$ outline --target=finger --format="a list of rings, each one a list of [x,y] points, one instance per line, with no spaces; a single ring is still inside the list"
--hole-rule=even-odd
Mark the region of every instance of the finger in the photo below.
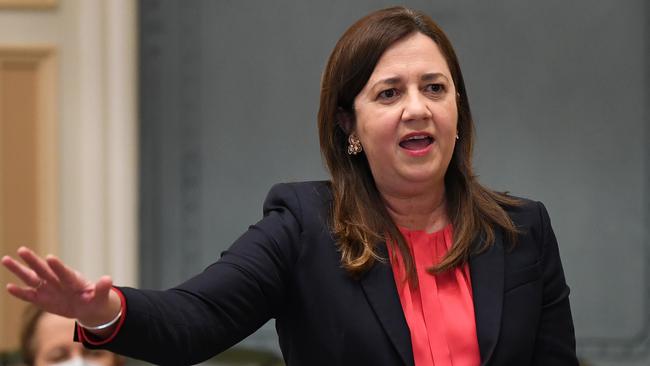
[[[38,287],[42,282],[35,272],[12,258],[8,256],[4,256],[1,261],[4,266],[26,284],[32,287]]]
[[[49,254],[46,258],[46,262],[55,275],[57,276],[62,284],[71,288],[76,291],[81,291],[85,290],[88,285],[88,281],[86,281],[83,277],[73,270],[65,265],[60,259]]]
[[[59,279],[50,268],[46,261],[37,255],[31,250],[25,247],[18,248],[18,254],[32,270],[34,270],[38,276],[46,281],[50,284],[54,284],[59,283]]]
[[[14,284],[10,283],[5,287],[9,293],[17,298],[27,302],[34,303],[36,299],[36,290],[30,287],[21,287]]]

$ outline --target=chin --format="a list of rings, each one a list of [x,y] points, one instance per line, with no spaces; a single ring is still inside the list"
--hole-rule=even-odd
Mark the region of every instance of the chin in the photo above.
[[[435,184],[444,180],[444,174],[440,174],[439,172],[435,171],[429,171],[425,172],[422,171],[418,172],[413,172],[404,175],[405,181],[414,183],[415,184]]]
[[[440,164],[436,161],[429,161],[425,163],[416,164],[412,164],[404,167],[401,173],[404,178],[419,182],[434,181],[444,178],[445,172],[440,169]]]

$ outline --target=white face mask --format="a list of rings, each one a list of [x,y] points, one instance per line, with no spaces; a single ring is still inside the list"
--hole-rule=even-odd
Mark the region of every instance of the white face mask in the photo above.
[[[92,361],[87,360],[80,357],[75,357],[65,361],[49,365],[52,366],[102,366]]]

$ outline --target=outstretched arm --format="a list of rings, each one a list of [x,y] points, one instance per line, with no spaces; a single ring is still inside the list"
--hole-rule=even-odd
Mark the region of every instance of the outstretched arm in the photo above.
[[[221,259],[193,278],[178,287],[164,291],[142,290],[121,287],[112,292],[112,279],[105,277],[93,284],[78,273],[66,267],[55,257],[40,258],[27,249],[20,249],[19,254],[27,266],[9,257],[3,258],[2,263],[28,286],[7,285],[9,292],[50,312],[73,318],[90,327],[111,321],[120,310],[121,299],[117,293],[123,294],[125,301],[123,320],[116,334],[112,328],[94,334],[100,338],[93,341],[109,338],[107,342],[92,342],[83,338],[85,346],[104,348],[120,354],[161,365],[177,365],[198,363],[232,346],[256,330],[271,318],[277,317],[284,307],[293,266],[299,255],[301,228],[300,222],[301,212],[297,196],[291,185],[277,185],[270,191],[264,206],[264,218],[250,228],[223,254]]]

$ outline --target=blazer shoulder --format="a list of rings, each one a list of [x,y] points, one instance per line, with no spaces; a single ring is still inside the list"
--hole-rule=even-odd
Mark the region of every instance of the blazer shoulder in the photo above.
[[[514,198],[518,201],[518,205],[502,205],[502,207],[517,227],[522,227],[539,226],[543,225],[544,217],[549,217],[546,208],[542,202],[527,198],[509,195],[510,198]]]
[[[300,222],[303,227],[315,224],[322,225],[322,219],[329,216],[332,198],[331,185],[329,181],[306,181],[304,182],[278,183],[271,188],[265,200],[263,207],[263,213],[265,217],[276,211],[281,211],[288,210]],[[311,222],[316,219],[318,222]]]
[[[321,205],[332,200],[331,185],[330,181],[306,181],[302,182],[278,183],[272,186],[265,201],[265,206],[279,200],[285,201],[285,203],[294,205],[309,206],[310,204]]]
[[[315,199],[319,201],[327,201],[332,199],[331,188],[331,182],[327,180],[323,180],[321,181],[310,181],[294,182],[280,183],[276,184],[271,188],[271,192],[280,192],[290,190],[301,199]]]
[[[526,198],[510,196],[519,200],[519,204],[510,206],[502,206],[511,219],[516,227],[519,231],[519,241],[527,242],[532,240],[541,251],[545,243],[547,243],[549,238],[554,236],[550,218],[547,210],[545,206],[542,202]]]

